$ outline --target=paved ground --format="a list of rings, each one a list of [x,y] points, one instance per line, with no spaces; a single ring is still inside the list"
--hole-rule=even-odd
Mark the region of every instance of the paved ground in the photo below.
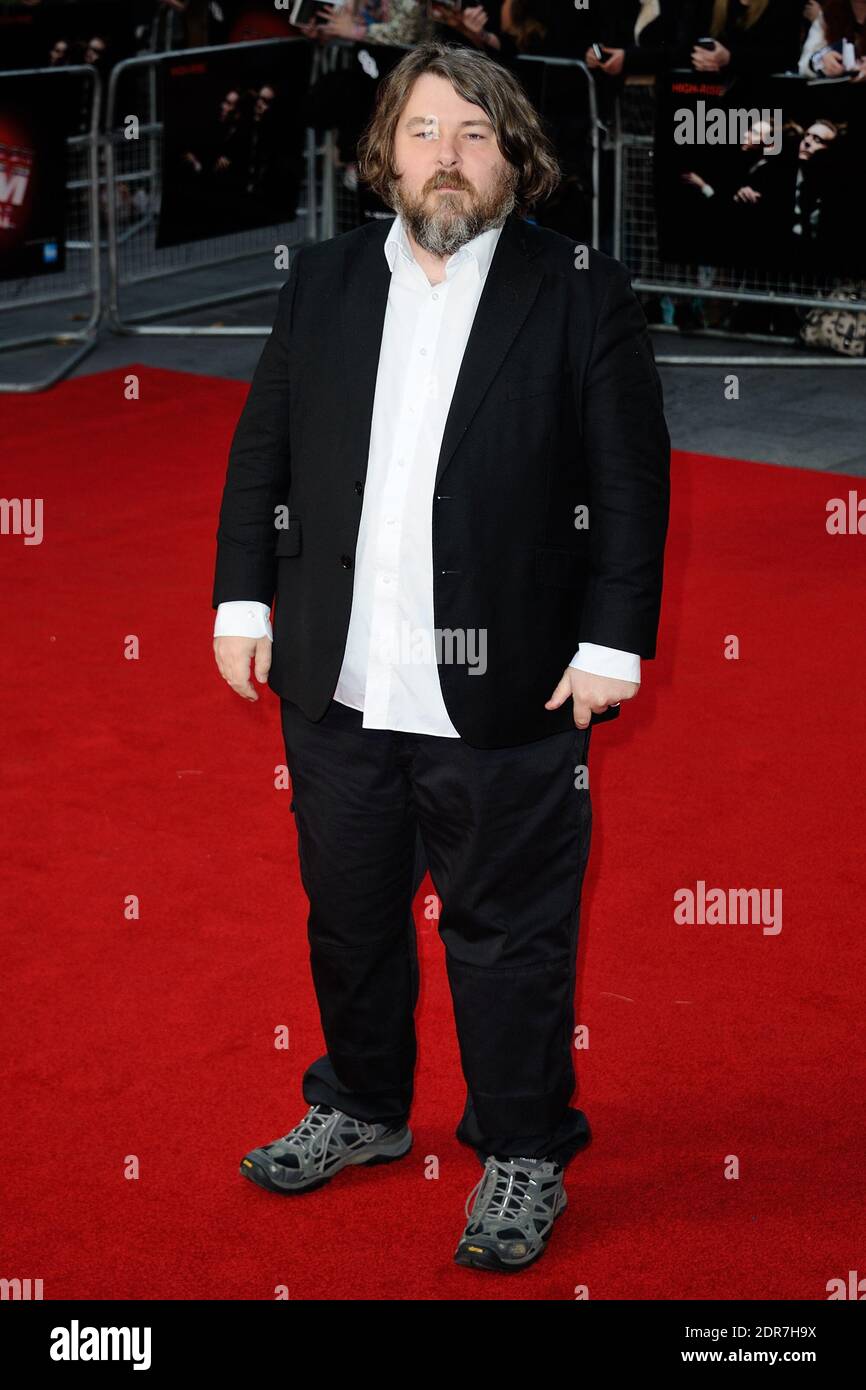
[[[669,426],[675,447],[704,453],[866,476],[866,432],[863,419],[866,402],[866,366],[844,366],[831,356],[827,367],[714,365],[691,367],[661,365]],[[103,326],[97,347],[76,370],[88,374],[137,362],[232,379],[249,379],[261,350],[263,337],[149,337],[116,335]],[[782,353],[797,361],[797,355],[787,349],[731,340],[686,338],[675,332],[653,332],[656,354],[699,353],[703,355],[743,354],[753,356]],[[277,298],[269,292],[241,302],[187,315],[184,322],[204,324],[271,324]],[[0,355],[0,378],[19,379],[44,373],[61,348],[39,349]],[[739,400],[726,400],[723,380],[732,371],[739,376]],[[160,287],[155,285],[150,295],[156,300]],[[0,327],[9,332],[9,318]]]

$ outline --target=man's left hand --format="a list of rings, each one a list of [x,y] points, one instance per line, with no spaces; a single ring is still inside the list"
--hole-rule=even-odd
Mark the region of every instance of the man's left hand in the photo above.
[[[640,684],[585,672],[568,666],[550,698],[545,704],[545,709],[557,709],[569,696],[573,699],[574,722],[579,729],[588,727],[593,713],[602,713],[612,706],[633,698],[639,692]]]

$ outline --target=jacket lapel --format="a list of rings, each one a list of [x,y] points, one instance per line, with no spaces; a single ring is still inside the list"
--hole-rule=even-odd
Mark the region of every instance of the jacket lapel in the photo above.
[[[444,431],[436,475],[437,484],[505,358],[537,295],[543,272],[531,263],[537,249],[529,243],[523,220],[511,212],[503,226],[490,265],[464,353]],[[364,478],[366,474],[379,357],[391,275],[383,247],[391,226],[391,219],[379,219],[365,227],[365,236],[349,249],[344,260],[341,302],[345,368],[345,446],[356,478]]]
[[[391,226],[391,219],[378,219],[364,226],[364,236],[349,246],[343,260],[340,299],[345,376],[343,381],[344,429],[344,456],[349,461],[351,478],[364,480],[366,475],[378,365],[391,273],[384,251],[384,244]]]
[[[437,486],[452,456],[500,368],[537,295],[543,276],[541,269],[533,265],[531,259],[535,252],[528,242],[523,221],[512,212],[506,220],[494,252],[467,342],[444,431],[435,481]]]

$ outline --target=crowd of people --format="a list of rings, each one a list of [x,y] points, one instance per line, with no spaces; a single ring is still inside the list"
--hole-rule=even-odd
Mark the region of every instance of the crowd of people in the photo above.
[[[346,4],[320,7],[319,18],[302,26],[306,35],[323,40],[338,37],[413,44],[445,26],[454,40],[484,48],[503,62],[526,52],[583,59],[602,79],[654,73],[674,67],[731,75],[801,71],[813,77],[849,76],[853,81],[866,80],[866,0],[729,0],[606,0],[579,8],[565,0],[500,0],[496,3],[451,6],[422,0],[346,0]]]
[[[494,61],[512,64],[525,55],[579,58],[593,74],[602,115],[611,110],[611,98],[629,78],[649,82],[683,71],[755,97],[767,92],[775,75],[805,78],[814,87],[827,80],[836,85],[866,82],[866,0],[717,0],[608,0],[579,7],[564,0],[517,0],[449,7],[417,0],[349,0],[338,6],[320,5],[301,30],[314,43],[341,40],[411,44],[446,30],[454,41],[483,48]],[[838,202],[830,197],[846,154],[845,123],[837,117],[838,100],[819,113],[808,105],[785,112],[775,131],[750,131],[742,147],[706,154],[700,169],[684,164],[675,173],[682,186],[668,201],[681,206],[692,226],[702,224],[707,261],[745,244],[754,262],[768,255],[808,273],[823,266],[839,233]],[[544,117],[552,127],[565,173],[554,203],[538,211],[539,220],[573,235],[587,236],[592,187],[587,120],[567,84],[553,101],[546,78]],[[354,183],[353,149],[375,98],[361,73],[328,77],[310,123],[334,117],[347,185]],[[767,139],[780,141],[780,158],[768,157]],[[517,64],[526,85],[532,80],[525,64]]]
[[[582,59],[603,80],[659,72],[672,67],[725,74],[796,72],[809,77],[866,80],[866,0],[655,0],[591,0],[584,8],[565,0],[489,0],[483,5],[455,0],[338,0],[304,7],[314,16],[293,26],[291,4],[277,8],[260,0],[0,0],[0,27],[4,53],[13,56],[23,43],[30,57],[48,66],[80,62],[102,64],[146,47],[156,30],[153,20],[171,15],[178,47],[298,33],[321,42],[343,39],[411,45],[438,34],[487,50],[497,60],[507,62],[524,53]]]
[[[724,87],[751,82],[754,93],[777,74],[799,77],[812,90],[866,82],[866,0],[591,0],[584,6],[565,0],[342,0],[276,5],[268,0],[51,0],[0,0],[0,43],[9,55],[9,39],[29,45],[27,63],[38,66],[93,65],[105,76],[112,63],[161,41],[173,48],[299,35],[316,48],[343,40],[391,51],[398,62],[402,48],[436,37],[484,50],[492,61],[515,67],[548,124],[560,157],[563,178],[555,196],[536,214],[542,223],[584,240],[590,235],[593,186],[588,106],[568,84],[584,80],[565,68],[533,90],[538,68],[519,59],[546,56],[581,60],[591,74],[603,120],[611,112],[613,98],[629,80],[657,84],[669,74],[686,71]],[[837,99],[785,114],[784,130],[754,126],[742,143],[721,154],[679,164],[672,201],[683,211],[697,241],[774,247],[810,269],[831,259],[845,203],[831,196],[849,152]],[[264,80],[222,93],[213,150],[192,148],[183,152],[187,176],[202,186],[262,186],[265,171],[278,167],[272,156],[274,117]],[[326,66],[307,93],[306,124],[336,130],[342,184],[358,196],[361,217],[384,215],[376,197],[357,183],[356,146],[374,106],[378,82],[389,64]],[[767,144],[780,141],[782,153],[770,159]]]

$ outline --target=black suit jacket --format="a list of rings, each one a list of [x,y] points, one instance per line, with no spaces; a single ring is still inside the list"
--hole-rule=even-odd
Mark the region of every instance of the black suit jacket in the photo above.
[[[683,0],[660,0],[660,15],[644,27],[635,43],[634,29],[641,7],[640,0],[620,0],[611,8],[605,7],[603,41],[607,46],[624,48],[623,76],[659,73],[672,66],[689,65],[691,52],[696,38],[704,33],[692,34],[687,11],[684,12]]]
[[[487,630],[487,673],[445,661],[438,667],[442,693],[451,721],[467,743],[482,748],[509,746],[575,728],[571,699],[554,712],[543,707],[581,641],[655,656],[669,500],[669,439],[646,320],[621,263],[590,250],[588,268],[577,269],[574,241],[511,214],[503,225],[472,325],[445,427],[431,504],[435,628]],[[362,506],[378,360],[390,279],[383,246],[392,221],[381,219],[296,253],[233,440],[219,518],[213,606],[225,600],[276,601],[270,687],[317,721],[330,704],[342,664],[352,602],[354,558]],[[575,529],[575,508],[588,505],[589,526]],[[275,529],[275,514],[288,504],[289,525]]]

